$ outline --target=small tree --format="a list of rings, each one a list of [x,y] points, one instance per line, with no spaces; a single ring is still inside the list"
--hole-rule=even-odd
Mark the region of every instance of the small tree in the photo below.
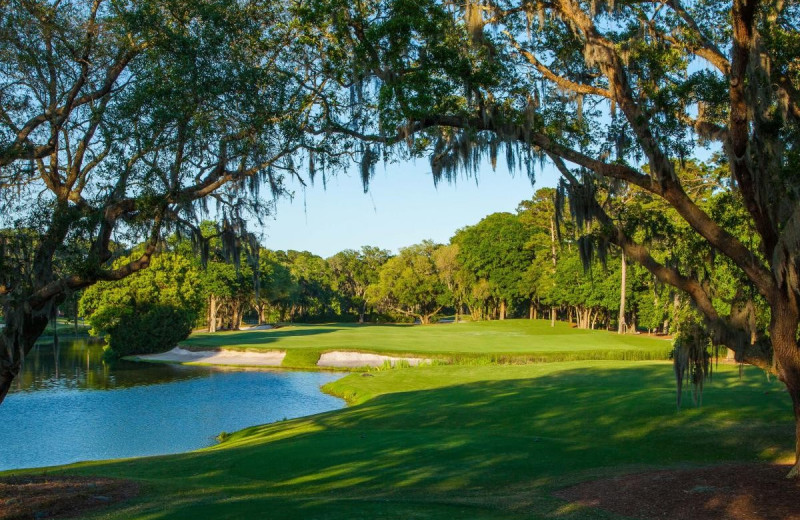
[[[449,297],[445,283],[441,279],[434,260],[434,253],[438,246],[429,240],[422,243],[401,249],[400,254],[388,260],[380,269],[378,282],[370,287],[367,292],[367,300],[381,309],[395,312],[419,319],[422,324],[428,324],[446,303]]]
[[[336,291],[347,298],[357,309],[359,323],[364,323],[367,305],[366,293],[369,286],[377,282],[380,268],[389,258],[389,251],[370,246],[363,246],[360,251],[348,250],[340,252],[327,260],[332,271]]]
[[[79,303],[81,314],[87,318],[92,334],[106,336],[107,350],[111,355],[120,356],[168,350],[187,337],[199,317],[203,304],[203,290],[200,273],[200,265],[179,254],[168,252],[154,255],[149,269],[137,272],[119,282],[101,282],[86,289]],[[129,260],[124,258],[117,261],[121,264]]]
[[[528,237],[524,226],[517,216],[507,213],[495,213],[484,218],[478,224],[462,229],[454,236],[453,241],[459,245],[459,259],[463,266],[477,277],[489,281],[492,295],[498,304],[498,319],[505,319],[508,305],[521,296],[520,289],[521,280],[533,261],[534,255],[532,249],[527,247]]]

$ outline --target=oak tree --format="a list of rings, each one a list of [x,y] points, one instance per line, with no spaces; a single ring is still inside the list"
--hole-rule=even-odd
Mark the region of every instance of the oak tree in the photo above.
[[[627,259],[641,264],[662,282],[686,293],[701,316],[712,340],[733,350],[737,360],[775,372],[788,389],[794,407],[798,458],[791,474],[800,477],[800,217],[800,65],[800,6],[796,1],[624,0],[467,0],[463,5],[434,0],[379,0],[352,5],[335,2],[342,38],[352,46],[351,75],[374,85],[375,96],[364,103],[376,105],[376,117],[352,132],[379,148],[405,143],[411,154],[430,156],[433,175],[450,179],[460,171],[474,172],[486,157],[493,164],[505,155],[510,167],[534,168],[538,160],[548,160],[563,176],[562,190],[570,195],[570,209],[579,227],[601,226],[600,241],[585,239],[579,244],[585,260],[611,243],[623,249]],[[709,286],[695,271],[655,258],[647,242],[632,235],[608,203],[618,192],[632,189],[645,192],[671,206],[689,230],[718,255],[726,257],[768,307],[769,321],[763,328],[714,300]],[[708,212],[679,169],[681,162],[702,152],[704,147],[721,152],[729,169],[729,203],[745,210],[752,234],[744,239],[731,231],[725,221]],[[694,365],[702,378],[705,348],[693,348],[679,371]],[[700,336],[686,335],[686,343],[706,341]]]
[[[285,176],[322,169],[325,138],[305,131],[315,123],[312,107],[324,89],[318,69],[308,65],[300,45],[301,25],[293,22],[292,4],[275,1],[258,2],[183,0],[122,2],[92,1],[11,0],[4,2],[0,33],[0,228],[29,230],[32,240],[0,237],[0,300],[6,324],[0,337],[0,402],[5,396],[24,359],[59,304],[71,293],[101,281],[119,280],[147,267],[165,235],[179,231],[193,235],[203,214],[218,218],[225,243],[235,250],[247,216],[263,216],[271,196],[281,194]],[[68,269],[57,269],[58,259],[71,242],[85,243],[84,254],[73,259]],[[140,244],[146,244],[130,260],[115,264],[115,244]],[[259,196],[259,187],[265,186],[269,197]]]

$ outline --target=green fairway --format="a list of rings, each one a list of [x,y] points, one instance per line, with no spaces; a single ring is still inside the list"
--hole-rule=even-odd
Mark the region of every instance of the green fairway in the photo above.
[[[410,518],[441,519],[617,518],[594,510],[575,508],[552,496],[553,490],[587,478],[648,468],[736,460],[773,460],[792,456],[793,425],[789,401],[779,383],[769,383],[760,371],[747,368],[741,381],[736,367],[722,366],[705,392],[703,410],[689,406],[676,413],[671,364],[658,362],[585,361],[528,365],[432,366],[353,374],[328,386],[331,392],[347,397],[354,405],[343,410],[242,430],[218,446],[183,455],[81,464],[64,468],[63,472],[133,478],[143,483],[143,495],[90,518],[195,519],[241,518],[334,519]]]
[[[287,350],[284,366],[294,368],[313,367],[321,352],[336,350],[349,350],[412,355],[424,355],[457,362],[501,362],[556,361],[594,359],[667,359],[671,346],[668,340],[640,335],[620,335],[608,332],[576,329],[560,321],[553,328],[547,320],[506,320],[420,326],[408,325],[363,325],[349,324],[293,325],[270,330],[243,331],[194,334],[181,345],[193,348],[217,348]]]

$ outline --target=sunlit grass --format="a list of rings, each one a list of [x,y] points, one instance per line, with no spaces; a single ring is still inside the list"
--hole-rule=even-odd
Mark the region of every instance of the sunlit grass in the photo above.
[[[400,355],[427,356],[447,363],[476,364],[518,363],[604,359],[609,360],[666,360],[672,345],[668,340],[635,334],[621,335],[606,331],[594,331],[577,329],[559,321],[553,328],[547,320],[506,320],[420,326],[406,325],[365,325],[347,324],[293,325],[270,330],[199,333],[194,334],[182,344],[191,348],[214,348],[287,350],[287,355],[282,366],[292,368],[314,367],[322,351],[350,350]]]

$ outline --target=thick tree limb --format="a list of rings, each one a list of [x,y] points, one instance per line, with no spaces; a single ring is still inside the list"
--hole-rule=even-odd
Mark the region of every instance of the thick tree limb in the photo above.
[[[688,294],[695,306],[702,314],[716,341],[727,346],[737,353],[737,360],[768,370],[772,370],[771,351],[760,344],[750,345],[750,333],[734,326],[730,321],[719,315],[709,294],[698,280],[682,275],[677,269],[668,267],[653,258],[648,248],[627,236],[595,199],[590,199],[593,215],[603,227],[604,235],[611,242],[622,248],[626,255],[632,258],[649,271],[660,281],[677,288]],[[581,185],[559,157],[549,154],[560,173],[573,185]]]
[[[549,68],[539,61],[534,54],[522,47],[508,31],[502,31],[508,38],[512,46],[532,65],[549,80],[564,89],[580,94],[600,96],[610,100],[613,96],[610,90],[597,87],[576,82],[568,79],[555,73]]]
[[[777,290],[774,279],[768,267],[738,239],[723,228],[689,198],[677,179],[665,179],[658,181],[625,164],[604,162],[556,142],[542,133],[527,131],[521,127],[505,125],[479,117],[443,116],[430,116],[414,123],[413,131],[420,131],[427,128],[438,126],[491,131],[501,135],[512,137],[522,143],[536,146],[544,151],[568,161],[592,170],[598,174],[628,182],[664,199],[677,210],[687,223],[714,247],[732,259],[754,283],[761,294],[768,300],[774,300]],[[402,136],[398,134],[383,139],[387,143],[399,141]]]
[[[729,82],[729,88],[731,104],[729,130],[729,152],[731,156],[730,167],[738,182],[745,206],[752,217],[762,240],[764,254],[769,258],[772,254],[778,239],[778,233],[775,225],[759,199],[757,184],[754,178],[751,161],[749,156],[751,140],[750,131],[751,120],[750,115],[750,105],[747,94],[748,72],[754,44],[755,19],[759,0],[735,0],[732,8],[733,26],[732,66]]]
[[[696,55],[705,59],[720,71],[723,75],[728,76],[730,73],[731,65],[729,61],[716,44],[715,44],[703,34],[696,21],[691,15],[683,6],[680,0],[666,0],[666,4],[682,19],[700,44],[698,48],[692,49]]]

